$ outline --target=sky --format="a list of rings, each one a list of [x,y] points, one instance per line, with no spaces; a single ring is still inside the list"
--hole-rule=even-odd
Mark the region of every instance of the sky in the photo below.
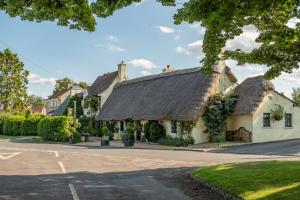
[[[145,0],[139,4],[135,4],[116,12],[113,16],[106,19],[97,19],[96,31],[91,33],[77,30],[71,30],[66,27],[57,26],[55,22],[45,22],[39,23],[23,21],[18,18],[12,18],[0,11],[0,51],[8,48],[17,54],[25,65],[25,69],[30,71],[28,93],[44,97],[51,95],[54,88],[55,80],[66,76],[77,82],[84,81],[91,85],[99,75],[117,70],[117,65],[123,60],[127,65],[127,71],[130,78],[160,73],[163,67],[170,65],[176,69],[180,69],[200,66],[200,61],[203,57],[202,42],[205,30],[201,27],[199,23],[174,25],[172,17],[179,7],[164,7],[153,1]],[[227,43],[226,49],[241,49],[247,52],[260,45],[254,41],[258,34],[254,26],[246,26],[242,35]],[[292,75],[284,74],[273,81],[277,90],[289,96],[293,87],[300,87],[300,71],[296,70]],[[266,66],[251,65],[237,66],[235,61],[229,60],[226,64],[231,67],[240,82],[248,77],[264,74]],[[291,21],[289,26],[294,26],[295,22]]]

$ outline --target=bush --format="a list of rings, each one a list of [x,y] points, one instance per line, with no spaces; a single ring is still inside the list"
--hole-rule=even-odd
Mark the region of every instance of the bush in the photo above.
[[[149,129],[150,134],[150,138],[152,142],[156,142],[161,138],[162,138],[166,136],[166,132],[163,126],[157,122],[152,122]]]
[[[74,122],[72,117],[60,116],[49,116],[49,117],[42,118],[38,124],[38,135],[44,139],[45,140],[53,141],[68,142],[73,135],[73,134],[77,134],[77,130],[73,127],[72,126]]]
[[[147,121],[144,126],[144,131],[145,137],[146,139],[151,140],[150,135],[150,126],[153,121]]]
[[[179,147],[182,146],[186,146],[194,144],[194,139],[191,137],[190,136],[186,138],[180,137],[172,138],[174,137],[167,136],[167,137],[159,139],[158,142],[158,143],[162,145],[173,146]]]
[[[109,136],[109,129],[105,126],[103,126],[101,130],[102,134],[102,136]]]
[[[26,117],[22,125],[22,135],[26,136],[31,135],[38,135],[38,124],[40,120],[45,116],[41,115],[33,115],[31,116],[27,118]]]
[[[134,140],[134,128],[133,124],[129,122],[127,125],[126,132],[128,135],[128,139],[130,140]]]
[[[6,119],[9,115],[5,114],[1,114],[0,117],[0,134],[3,134],[3,131],[4,123]]]
[[[20,115],[13,115],[5,118],[3,126],[3,134],[8,135],[17,136],[21,135],[22,131],[22,124],[25,119],[25,117]]]

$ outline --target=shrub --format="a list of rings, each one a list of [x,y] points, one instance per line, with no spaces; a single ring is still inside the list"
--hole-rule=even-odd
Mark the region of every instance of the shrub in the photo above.
[[[134,140],[134,128],[132,123],[128,123],[127,125],[126,132],[128,135],[129,140]]]
[[[8,135],[18,136],[21,135],[22,131],[22,124],[25,118],[24,116],[18,115],[12,115],[7,117],[6,117],[4,121],[3,128],[3,134]]]
[[[190,136],[186,138],[180,137],[172,138],[174,137],[168,136],[167,137],[159,139],[158,142],[158,143],[162,145],[173,146],[179,147],[180,146],[186,146],[194,144],[194,139],[191,137]]]
[[[150,138],[152,142],[156,142],[161,138],[162,138],[166,136],[166,132],[163,126],[157,122],[152,122],[149,129],[150,134]]]
[[[109,136],[109,129],[105,126],[103,126],[101,130],[102,134],[102,136]]]
[[[0,117],[0,134],[3,134],[3,131],[4,123],[6,119],[9,115],[5,114],[1,114]]]
[[[75,132],[77,132],[75,128],[73,127],[72,126],[74,122],[72,117],[60,116],[50,116],[48,117],[42,118],[38,124],[38,135],[44,139],[47,140],[52,141],[56,141],[65,142],[69,141],[73,134],[78,134]]]
[[[153,121],[147,121],[144,126],[144,131],[145,137],[146,139],[151,140],[150,135],[150,126]]]
[[[26,136],[31,135],[38,135],[38,124],[40,120],[45,116],[42,115],[33,115],[25,119],[22,125],[22,135]]]

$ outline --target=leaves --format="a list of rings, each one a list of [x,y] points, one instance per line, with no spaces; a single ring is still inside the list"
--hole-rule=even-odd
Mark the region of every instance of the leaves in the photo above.
[[[275,108],[271,109],[270,113],[271,117],[271,119],[275,121],[279,121],[283,119],[284,115],[284,110],[283,106],[282,106],[278,104],[277,105],[276,103]]]

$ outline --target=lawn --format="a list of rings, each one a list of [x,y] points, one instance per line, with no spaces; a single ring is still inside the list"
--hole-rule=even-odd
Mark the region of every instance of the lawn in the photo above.
[[[41,142],[43,141],[41,137],[37,136],[12,136],[4,135],[0,135],[0,140],[3,139],[8,139],[12,141],[21,142]]]
[[[269,161],[267,162],[254,162],[238,164],[226,164],[209,167],[200,168],[193,172],[193,176],[198,179],[202,180],[223,190],[235,196],[248,200],[284,200],[282,199],[291,200],[300,200],[300,161]]]

